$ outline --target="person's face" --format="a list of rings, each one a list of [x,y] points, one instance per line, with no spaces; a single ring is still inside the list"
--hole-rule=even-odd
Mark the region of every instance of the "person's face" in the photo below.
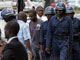
[[[46,16],[49,21],[50,19],[53,15],[51,14],[45,14],[45,16]]]
[[[30,20],[34,21],[36,17],[33,13],[31,13],[29,14]]]
[[[56,11],[57,15],[62,15],[63,14],[63,10],[58,10]]]
[[[75,13],[68,13],[67,16],[71,16],[69,17],[73,18],[74,14]]]
[[[42,14],[43,16],[44,10],[43,8],[39,8],[37,11],[37,13],[41,18]]]
[[[27,20],[27,16],[25,14],[24,18],[24,22],[28,21]]]
[[[9,28],[8,30],[6,26],[5,29],[5,38],[9,39],[9,35],[10,33],[9,32]]]

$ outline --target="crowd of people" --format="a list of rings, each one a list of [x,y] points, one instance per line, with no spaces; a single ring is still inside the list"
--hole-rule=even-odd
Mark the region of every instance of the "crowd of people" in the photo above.
[[[64,3],[63,2],[59,2],[56,7],[57,8],[54,8],[50,6],[49,6],[44,9],[44,8],[40,6],[35,10],[34,9],[30,10],[29,14],[30,22],[27,23],[27,17],[28,17],[26,13],[22,11],[21,11],[16,15],[14,10],[9,8],[7,8],[3,10],[2,9],[1,15],[3,19],[1,20],[0,21],[0,59],[3,60],[80,60],[80,21],[79,19],[74,17],[75,11],[72,7],[66,7]],[[4,23],[3,25],[1,24],[2,22]]]

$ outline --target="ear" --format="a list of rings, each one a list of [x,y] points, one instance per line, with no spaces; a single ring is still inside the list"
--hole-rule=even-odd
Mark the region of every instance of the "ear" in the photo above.
[[[12,31],[10,30],[9,29],[9,34],[12,35]]]

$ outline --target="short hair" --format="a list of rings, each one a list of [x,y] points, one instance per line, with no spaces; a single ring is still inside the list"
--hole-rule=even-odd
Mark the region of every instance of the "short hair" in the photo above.
[[[39,8],[43,8],[44,9],[42,6],[38,6],[36,9],[37,12]]]
[[[30,13],[33,13],[36,17],[36,11],[34,10],[30,10]]]
[[[18,19],[21,20],[25,20],[23,19],[27,18],[27,16],[25,12],[21,11],[18,13]]]
[[[14,21],[10,21],[10,23],[9,21],[5,27],[5,29],[8,29],[10,33],[11,33],[16,36],[18,33],[20,28],[18,23]]]

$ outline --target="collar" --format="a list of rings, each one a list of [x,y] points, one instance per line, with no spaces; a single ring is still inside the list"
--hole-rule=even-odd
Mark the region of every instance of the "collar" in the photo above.
[[[25,22],[21,20],[16,20],[20,22],[25,23]]]
[[[42,18],[37,14],[37,18],[40,19]]]
[[[10,39],[6,42],[9,43],[15,38],[17,38],[17,36],[16,36],[9,38]]]
[[[62,21],[64,17],[63,17],[60,19],[57,15],[57,19],[60,21]]]

